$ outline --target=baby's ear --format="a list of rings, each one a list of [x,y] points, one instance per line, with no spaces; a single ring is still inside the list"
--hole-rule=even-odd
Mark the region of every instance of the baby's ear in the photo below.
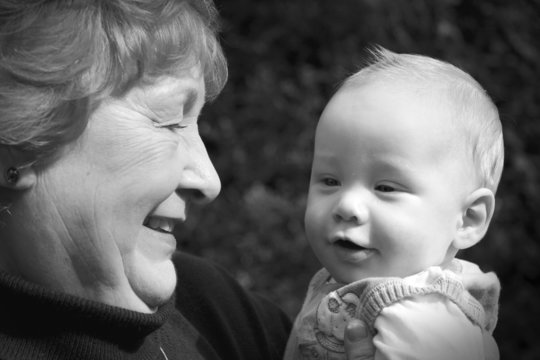
[[[493,192],[486,188],[480,188],[471,193],[466,200],[466,208],[461,219],[461,225],[458,229],[456,236],[453,243],[454,247],[461,250],[471,247],[480,241],[484,236],[487,231],[494,211],[495,203],[495,198]]]

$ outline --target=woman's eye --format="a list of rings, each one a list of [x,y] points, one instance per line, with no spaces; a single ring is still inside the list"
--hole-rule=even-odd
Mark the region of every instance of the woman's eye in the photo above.
[[[174,120],[175,121],[163,122],[153,122],[154,127],[159,128],[166,128],[171,130],[178,129],[182,129],[187,127],[187,125],[183,124],[182,125],[182,121]]]
[[[322,183],[327,186],[338,186],[339,184],[338,180],[331,178],[324,178],[323,180],[322,178]]]
[[[382,185],[377,185],[375,189],[378,191],[383,192],[392,192],[397,190],[393,187],[389,185],[384,185],[384,184]]]
[[[173,130],[179,129],[183,129],[187,127],[187,125],[182,125],[184,124],[176,123],[178,124],[173,124],[166,126],[168,129]]]

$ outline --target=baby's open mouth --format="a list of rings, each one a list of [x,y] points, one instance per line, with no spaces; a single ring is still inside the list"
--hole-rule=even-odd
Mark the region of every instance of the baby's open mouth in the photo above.
[[[359,251],[362,250],[366,250],[367,248],[361,246],[356,244],[353,242],[347,239],[339,239],[334,242],[335,243],[333,244],[346,249]]]
[[[144,226],[156,231],[163,233],[172,234],[174,230],[175,225],[175,221],[172,219],[157,217],[148,216],[143,223]]]

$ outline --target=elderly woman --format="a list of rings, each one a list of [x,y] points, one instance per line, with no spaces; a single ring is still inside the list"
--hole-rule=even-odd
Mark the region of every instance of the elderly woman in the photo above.
[[[173,229],[185,221],[191,204],[206,204],[218,195],[221,186],[198,132],[197,119],[205,102],[219,94],[227,77],[226,62],[216,38],[216,13],[211,0],[56,0],[0,1],[0,359],[280,359],[290,328],[290,321],[279,308],[247,292],[220,269],[197,258],[177,252]]]

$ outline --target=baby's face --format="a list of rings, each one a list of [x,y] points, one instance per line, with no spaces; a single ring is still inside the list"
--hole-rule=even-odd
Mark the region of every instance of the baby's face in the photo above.
[[[442,106],[428,100],[416,100],[412,95],[394,94],[380,86],[366,85],[343,88],[333,97],[322,114],[317,130],[315,148],[305,221],[307,237],[317,257],[337,280],[346,283],[372,276],[407,276],[433,265],[440,265],[452,258],[456,251],[452,245],[466,209],[466,197],[474,188],[474,174],[467,161],[459,141],[454,140],[457,132],[444,117],[447,113]]]

